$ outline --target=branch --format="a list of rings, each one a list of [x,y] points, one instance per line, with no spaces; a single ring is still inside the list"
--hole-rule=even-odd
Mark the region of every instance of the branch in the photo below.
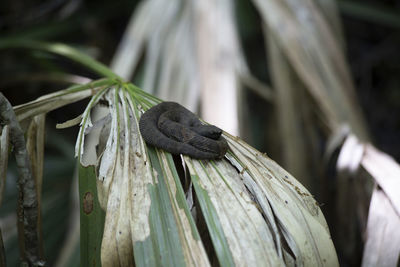
[[[0,95],[0,124],[10,126],[10,141],[13,147],[19,174],[18,182],[19,196],[18,207],[20,212],[18,212],[18,225],[22,225],[22,229],[19,229],[19,233],[23,235],[23,240],[21,248],[21,257],[31,266],[43,266],[44,262],[40,260],[39,254],[38,231],[37,227],[38,213],[38,205],[34,179],[32,173],[31,165],[25,143],[24,134],[18,122],[15,114],[11,105],[1,92]]]

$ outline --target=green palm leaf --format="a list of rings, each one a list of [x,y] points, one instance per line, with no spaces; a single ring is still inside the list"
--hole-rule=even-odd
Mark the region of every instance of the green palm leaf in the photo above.
[[[80,178],[81,214],[81,264],[89,263],[106,266],[152,266],[156,265],[177,266],[208,266],[218,261],[221,266],[242,265],[273,266],[288,265],[337,266],[338,262],[325,220],[316,202],[305,188],[273,161],[238,138],[227,133],[223,134],[229,143],[230,150],[223,160],[213,161],[198,161],[184,155],[182,165],[189,172],[190,186],[184,189],[177,169],[178,165],[169,153],[147,146],[139,134],[138,121],[142,113],[161,101],[131,84],[122,81],[96,65],[96,61],[86,57],[80,57],[85,65],[110,78],[94,81],[86,85],[78,85],[15,108],[20,119],[29,119],[39,113],[44,113],[91,95],[91,100],[82,115],[81,126],[75,149],[81,166]],[[100,118],[94,118],[93,110],[105,106],[108,111]],[[75,58],[80,55],[78,51],[70,49],[74,55],[53,50],[49,51]],[[104,223],[99,206],[105,211]],[[193,206],[190,200],[190,191],[194,196]],[[206,228],[200,227],[203,219]],[[90,138],[96,142],[87,142]]]

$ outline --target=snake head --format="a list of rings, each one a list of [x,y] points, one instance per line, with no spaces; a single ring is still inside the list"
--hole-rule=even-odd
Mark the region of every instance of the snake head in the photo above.
[[[218,158],[221,159],[224,157],[229,147],[227,142],[225,138],[221,137],[218,140],[218,146],[220,147],[219,152]]]
[[[192,129],[191,130],[197,133],[202,136],[216,140],[218,140],[220,137],[222,133],[222,130],[219,128],[213,125],[198,125],[190,128]]]

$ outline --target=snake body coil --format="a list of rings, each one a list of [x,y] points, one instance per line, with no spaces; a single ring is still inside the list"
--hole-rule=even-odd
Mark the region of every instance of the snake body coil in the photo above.
[[[221,136],[222,130],[215,126],[211,125],[203,125],[200,121],[197,116],[179,104],[174,102],[163,102],[147,110],[141,117],[139,123],[140,132],[145,141],[149,144],[167,151],[173,154],[180,154],[187,155],[193,158],[200,159],[214,159],[224,157],[228,147],[226,140]]]

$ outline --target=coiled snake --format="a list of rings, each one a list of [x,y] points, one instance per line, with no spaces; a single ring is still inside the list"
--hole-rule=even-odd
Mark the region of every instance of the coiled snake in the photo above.
[[[139,123],[140,132],[146,143],[165,150],[175,155],[180,154],[187,155],[193,158],[200,159],[212,159],[223,158],[228,148],[227,141],[221,136],[222,130],[215,126],[211,125],[205,125],[201,123],[197,116],[179,104],[174,102],[163,102],[146,111],[141,117]]]

